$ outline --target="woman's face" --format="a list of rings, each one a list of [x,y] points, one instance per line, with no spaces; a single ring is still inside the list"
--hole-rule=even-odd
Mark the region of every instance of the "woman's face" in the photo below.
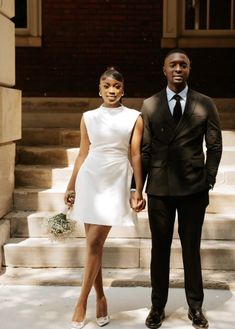
[[[103,102],[103,106],[108,107],[115,107],[120,106],[120,100],[121,98],[124,94],[124,86],[123,82],[121,82],[110,77],[105,77],[100,80],[100,86],[99,84],[100,94],[101,98],[102,96]]]

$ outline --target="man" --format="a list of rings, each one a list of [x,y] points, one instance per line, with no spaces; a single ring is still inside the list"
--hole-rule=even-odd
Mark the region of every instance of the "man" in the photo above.
[[[189,308],[188,316],[195,328],[207,328],[209,323],[202,312],[203,294],[203,289],[200,256],[200,250],[201,232],[206,208],[209,202],[208,192],[214,185],[222,151],[222,141],[218,113],[215,105],[210,98],[189,88],[187,82],[190,72],[190,61],[188,55],[181,49],[173,49],[166,55],[163,68],[163,72],[167,80],[167,87],[143,102],[142,112],[144,123],[144,131],[142,151],[144,178],[148,175],[146,189],[148,197],[148,211],[152,241],[151,262],[152,308],[146,320],[146,327],[155,329],[160,327],[165,316],[164,309],[167,301],[169,284],[169,270],[170,254],[176,210],[178,215],[179,236],[181,242],[183,258],[186,297]],[[203,143],[204,139],[206,147],[206,158],[203,152]]]

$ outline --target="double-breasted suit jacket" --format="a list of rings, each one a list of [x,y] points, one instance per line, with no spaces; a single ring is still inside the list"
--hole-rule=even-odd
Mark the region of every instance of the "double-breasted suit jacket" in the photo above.
[[[142,114],[144,121],[144,133],[142,147],[142,152],[144,180],[148,174],[146,189],[147,194],[159,196],[182,196],[197,193],[201,191],[207,190],[214,185],[222,151],[222,140],[218,112],[212,100],[208,97],[191,89],[188,90],[187,98],[184,112],[178,125],[175,124],[173,117],[168,106],[166,88],[144,101],[142,109]],[[203,143],[205,139],[206,157],[203,151]]]

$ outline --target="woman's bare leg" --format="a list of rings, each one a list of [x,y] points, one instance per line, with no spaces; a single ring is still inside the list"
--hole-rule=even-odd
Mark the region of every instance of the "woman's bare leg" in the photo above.
[[[103,288],[102,272],[102,268],[101,266],[97,274],[96,278],[94,282],[94,286],[96,293],[96,318],[108,316],[106,315],[108,314],[107,307],[107,303]]]
[[[102,284],[101,267],[102,262],[103,246],[109,232],[111,228],[110,226],[106,226],[89,224],[85,224],[86,235],[87,243],[87,254],[85,267],[84,272],[83,282],[79,299],[76,307],[74,313],[72,320],[79,322],[83,321],[85,317],[88,296],[93,285],[94,285],[96,290],[98,294],[104,296]],[[98,275],[99,271],[101,273]]]

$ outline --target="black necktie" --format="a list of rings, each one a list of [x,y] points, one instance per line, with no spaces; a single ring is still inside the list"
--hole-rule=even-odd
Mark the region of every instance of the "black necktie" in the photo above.
[[[180,102],[181,98],[179,95],[175,94],[173,97],[176,101],[176,103],[173,110],[173,117],[176,124],[178,124],[178,122],[179,122],[182,115],[182,111],[181,104]]]

